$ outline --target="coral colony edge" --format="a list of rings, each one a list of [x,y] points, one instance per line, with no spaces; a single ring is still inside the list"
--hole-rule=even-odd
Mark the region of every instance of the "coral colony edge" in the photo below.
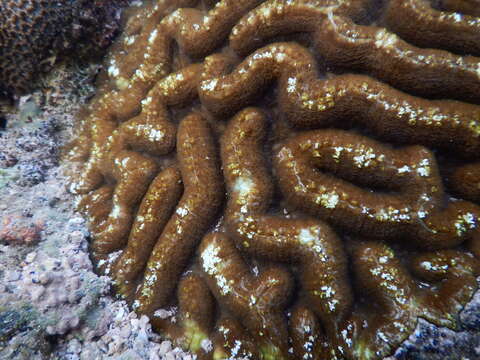
[[[392,0],[388,1],[350,0],[207,0],[152,1],[131,11],[120,39],[112,46],[98,91],[81,120],[78,137],[68,154],[82,169],[73,179],[70,190],[82,196],[79,207],[89,217],[92,236],[90,250],[98,271],[113,277],[117,295],[126,299],[137,313],[148,315],[155,330],[203,359],[379,359],[392,353],[412,332],[419,318],[454,329],[458,326],[457,315],[476,290],[480,251],[480,17],[473,1]]]

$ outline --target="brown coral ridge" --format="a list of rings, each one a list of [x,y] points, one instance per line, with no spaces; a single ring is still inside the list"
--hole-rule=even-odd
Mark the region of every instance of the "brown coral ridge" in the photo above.
[[[435,324],[452,327],[456,327],[456,319],[449,314],[456,313],[475,291],[478,272],[478,261],[469,254],[461,251],[443,250],[412,257],[410,267],[406,269],[388,246],[375,242],[367,242],[353,247],[352,258],[353,265],[356,270],[356,283],[361,284],[367,298],[377,300],[381,311],[375,312],[369,304],[360,307],[357,313],[353,312],[351,320],[354,328],[361,329],[354,340],[352,358],[375,358],[386,355],[401,341],[405,338],[405,332],[410,332],[415,326],[417,317],[423,317]],[[434,286],[424,289],[415,278],[433,282]],[[360,319],[366,320],[368,325],[365,329],[360,324]],[[349,324],[345,329],[350,331]]]
[[[448,179],[450,187],[455,194],[457,194],[463,198],[470,200],[476,203],[480,203],[480,162],[474,162],[476,163],[471,163],[453,167],[453,169],[450,169],[450,173]]]
[[[448,248],[457,245],[474,236],[480,238],[479,228],[480,206],[461,200],[444,203],[445,196],[435,157],[429,150],[418,146],[394,150],[370,139],[340,130],[316,130],[293,137],[276,153],[275,162],[279,183],[283,193],[290,203],[344,229],[348,229],[356,234],[384,239],[395,237],[406,237],[419,248],[428,249]],[[372,192],[352,184],[351,182],[373,188],[380,187],[394,193]]]
[[[342,75],[329,79],[320,79],[316,70],[316,63],[307,49],[295,43],[274,43],[258,50],[251,54],[230,73],[225,73],[229,62],[228,56],[216,55],[207,58],[199,89],[199,95],[204,105],[215,114],[224,114],[243,107],[254,102],[259,91],[275,79],[279,81],[278,104],[287,119],[293,124],[299,127],[327,127],[340,121],[349,122],[356,120],[380,137],[399,142],[419,144],[456,151],[466,157],[475,157],[480,149],[480,106],[448,100],[428,100],[412,96],[385,85],[367,76],[359,75]]]
[[[113,130],[114,123],[107,125],[101,120],[93,125],[93,140],[96,133],[101,133],[102,144],[92,144],[92,148],[99,148],[90,157],[86,165],[86,170],[82,176],[74,185],[73,190],[79,193],[85,193],[97,187],[103,180],[108,163],[112,163],[117,155],[125,149],[132,148],[138,151],[143,151],[156,156],[168,154],[175,148],[176,128],[168,113],[168,106],[186,104],[195,97],[197,81],[200,65],[191,65],[162,79],[148,92],[147,96],[140,104],[141,110],[138,115],[124,122]]]
[[[385,14],[384,20],[388,27],[404,39],[409,42],[418,46],[428,48],[439,48],[462,54],[480,55],[480,18],[455,12],[443,12],[432,8],[428,0],[391,0],[388,4]],[[404,21],[405,18],[409,18],[408,22]]]
[[[139,312],[152,316],[155,310],[168,304],[168,299],[195,248],[195,244],[214,219],[223,198],[222,183],[214,142],[209,125],[199,115],[191,114],[181,121],[178,131],[178,166],[180,170],[173,166],[162,171],[152,181],[156,167],[152,168],[129,156],[115,160],[115,164],[121,162],[121,170],[125,169],[125,185],[121,182],[117,183],[114,189],[110,186],[103,186],[85,197],[80,205],[89,216],[94,236],[92,247],[93,256],[103,270],[110,273],[108,254],[121,249],[123,254],[114,262],[112,274],[116,281],[119,292],[127,298],[134,301],[134,308]],[[142,201],[134,217],[132,209],[141,200]],[[168,261],[175,257],[175,262]],[[140,193],[145,194],[142,199]]]
[[[208,358],[208,352],[211,350],[204,344],[208,341],[208,336],[213,326],[214,312],[214,303],[212,295],[203,279],[198,275],[190,274],[181,279],[178,286],[178,297],[179,313],[181,317],[178,326],[175,326],[177,333],[171,335],[172,338],[178,339],[177,342],[187,349],[197,354],[201,358]]]
[[[396,33],[392,9],[400,3],[390,0],[380,12],[377,26],[369,25],[369,0],[214,1],[174,0],[152,3],[134,12],[107,62],[108,71],[102,75],[100,90],[82,121],[83,129],[70,155],[85,165],[71,190],[83,195],[80,206],[90,218],[93,239],[91,249],[99,271],[112,275],[116,290],[138,312],[149,316],[155,329],[203,359],[377,359],[389,354],[414,330],[419,316],[439,325],[457,328],[456,314],[475,292],[479,263],[470,253],[480,256],[477,155],[480,149],[480,123],[478,58],[448,52],[478,55],[466,36],[458,51],[440,44],[438,49],[426,49]],[[467,34],[476,23],[474,18],[443,13],[428,6],[427,17],[435,29],[460,28]],[[457,11],[464,5],[444,2],[433,6]],[[405,14],[423,1],[408,1],[398,13]],[[317,59],[325,60],[330,72],[323,71]],[[177,308],[175,318],[167,318]]]
[[[348,5],[351,1],[340,1],[338,6],[334,6],[334,2],[323,1],[317,6],[317,2],[298,0],[280,4],[272,0],[264,3],[242,18],[233,30],[230,39],[231,46],[240,54],[247,54],[272,37],[293,32],[310,32],[315,52],[334,68],[342,68],[366,73],[402,90],[421,96],[440,98],[452,98],[476,103],[480,103],[479,91],[480,87],[479,70],[478,66],[480,59],[472,56],[459,56],[442,50],[418,48],[409,44],[393,33],[384,28],[373,26],[364,26],[355,24],[352,19],[362,18],[362,10]]]
[[[200,265],[206,276],[209,286],[219,303],[236,316],[257,340],[260,352],[264,358],[272,358],[279,359],[288,357],[288,334],[285,320],[281,310],[285,307],[292,287],[292,283],[289,273],[281,268],[272,267],[255,276],[246,265],[234,244],[224,235],[220,233],[215,233],[205,236],[199,249]]]

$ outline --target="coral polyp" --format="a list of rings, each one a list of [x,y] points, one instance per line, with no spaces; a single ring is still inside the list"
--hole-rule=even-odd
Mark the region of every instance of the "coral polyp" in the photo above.
[[[97,93],[81,121],[79,135],[69,154],[82,165],[70,189],[81,196],[80,207],[89,218],[92,235],[91,253],[99,271],[113,277],[118,296],[125,298],[136,312],[149,316],[155,329],[202,359],[379,359],[390,354],[413,332],[419,318],[454,329],[458,327],[457,315],[477,289],[476,276],[480,274],[480,163],[480,88],[479,17],[467,2],[388,1],[379,9],[369,0],[288,0],[202,1],[187,0],[151,2],[132,13],[118,42],[113,46]]]

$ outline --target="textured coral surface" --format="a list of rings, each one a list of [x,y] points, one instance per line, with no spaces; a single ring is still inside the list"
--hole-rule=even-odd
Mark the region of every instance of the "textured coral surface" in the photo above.
[[[89,216],[93,238],[90,251],[99,271],[113,276],[117,291],[140,314],[149,316],[155,329],[204,359],[376,359],[390,354],[413,331],[419,318],[454,329],[458,327],[457,315],[476,290],[480,251],[480,165],[478,157],[480,149],[480,20],[465,1],[392,0],[383,2],[364,0],[245,0],[201,1],[155,1],[132,12],[121,38],[113,47],[97,94],[83,117],[78,139],[70,151],[71,158],[83,164],[70,189],[83,196],[79,207]]]
[[[38,74],[48,65],[61,50],[72,49],[81,40],[86,40],[88,51],[94,52],[109,45],[118,28],[116,21],[117,10],[127,4],[127,0],[97,2],[96,0],[67,0],[63,1],[47,0],[5,0],[0,2],[0,95],[9,95],[23,93],[32,88],[33,83]],[[80,53],[77,47],[77,55]]]

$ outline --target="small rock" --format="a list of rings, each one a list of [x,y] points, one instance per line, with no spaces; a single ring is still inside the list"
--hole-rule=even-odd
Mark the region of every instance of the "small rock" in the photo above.
[[[34,261],[37,254],[34,252],[32,252],[28,254],[27,255],[25,258],[25,262],[28,263],[32,263]]]

